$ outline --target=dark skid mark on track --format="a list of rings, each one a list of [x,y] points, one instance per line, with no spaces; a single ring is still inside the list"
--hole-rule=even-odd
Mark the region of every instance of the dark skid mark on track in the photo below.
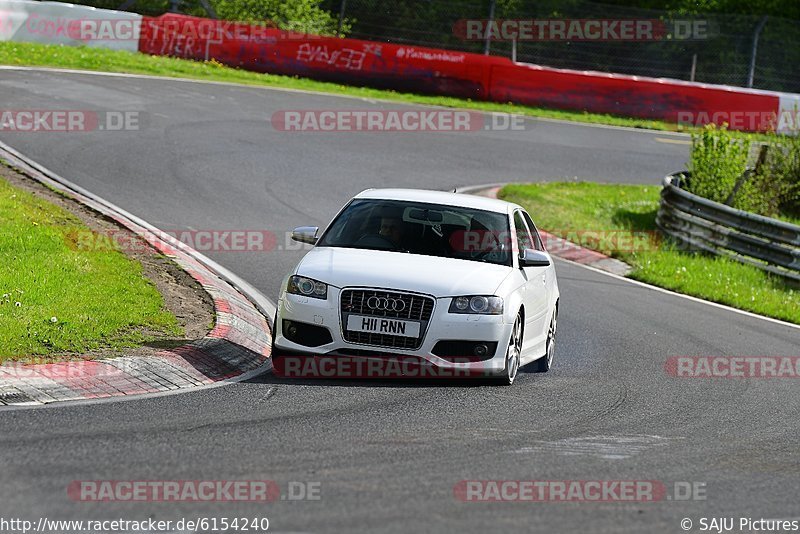
[[[292,211],[302,215],[309,220],[309,224],[312,221],[322,228],[325,226],[327,221],[323,221],[316,216],[308,213],[301,209],[285,201],[281,196],[281,195],[274,192],[268,182],[264,181],[264,190],[269,195],[271,200],[287,208]]]
[[[627,401],[629,389],[624,381],[617,379],[611,379],[607,384],[611,387],[612,381],[616,389],[616,395],[613,401],[604,408],[601,409],[587,418],[586,423],[587,424],[603,419],[618,410]]]

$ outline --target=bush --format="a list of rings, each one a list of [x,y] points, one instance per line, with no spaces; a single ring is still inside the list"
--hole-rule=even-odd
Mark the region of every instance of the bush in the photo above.
[[[800,136],[788,136],[774,135],[757,137],[760,145],[766,145],[766,159],[753,171],[748,171],[747,166],[751,143],[756,137],[728,131],[711,126],[694,136],[689,165],[692,175],[686,186],[687,191],[717,202],[728,202],[732,207],[770,217],[781,217],[800,218]]]
[[[690,157],[689,168],[692,174],[686,188],[689,192],[710,200],[718,202],[725,202],[735,186],[738,180],[746,170],[750,146],[749,140],[732,136],[724,129],[718,129],[713,125],[709,125],[699,134],[692,134],[693,144]]]
[[[785,195],[781,200],[779,206],[779,212],[795,218],[800,219],[800,134],[785,140],[784,146],[785,150],[781,151],[774,173],[779,176],[785,187]]]
[[[233,21],[263,23],[272,22],[281,29],[317,35],[336,35],[338,27],[338,12],[333,13],[321,8],[321,0],[208,0],[210,5],[220,19]],[[150,16],[158,16],[168,11],[172,6],[172,0],[138,0],[126,10]],[[201,17],[209,17],[200,0],[181,0],[178,5],[180,11],[186,14]],[[123,0],[56,0],[61,2],[74,3],[105,9],[117,9]],[[352,20],[344,19],[341,33],[348,33],[352,25]]]
[[[781,137],[767,143],[767,156],[765,162],[745,181],[737,192],[733,203],[733,207],[771,217],[785,216],[796,217],[800,215],[800,140],[795,137]]]
[[[319,0],[212,0],[210,2],[220,19],[248,22],[262,22],[269,21],[273,22],[282,29],[317,35],[336,35],[338,26],[338,16],[321,8]],[[345,21],[342,30],[346,34],[350,28],[349,22]]]

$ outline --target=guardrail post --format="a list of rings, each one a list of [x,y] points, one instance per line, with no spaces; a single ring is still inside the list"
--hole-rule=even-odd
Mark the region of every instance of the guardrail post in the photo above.
[[[490,32],[490,28],[494,19],[495,10],[496,4],[496,0],[491,0],[489,8],[489,16],[488,23],[486,26],[486,32],[484,46],[484,55],[489,55],[490,51],[491,37]]]
[[[724,202],[725,205],[732,206],[734,200],[741,186],[753,175],[758,173],[761,167],[765,162],[768,149],[768,145],[762,144],[759,149],[759,154],[754,168],[746,170],[736,182],[732,190]]]
[[[218,19],[218,17],[214,9],[211,5],[208,0],[200,0],[201,4],[208,14],[210,18],[214,19]]]
[[[337,34],[340,37],[344,37],[342,30],[343,30],[343,25],[345,16],[346,4],[346,0],[342,0],[340,6]]]
[[[760,21],[756,28],[754,33],[750,64],[748,78],[747,87],[752,88],[754,81],[754,73],[756,62],[756,58],[758,42],[760,34],[766,22],[767,22],[768,16],[764,16]]]

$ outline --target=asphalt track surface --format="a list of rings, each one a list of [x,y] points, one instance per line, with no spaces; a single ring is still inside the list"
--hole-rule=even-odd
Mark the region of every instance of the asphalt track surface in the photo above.
[[[798,518],[800,479],[797,380],[787,379],[735,380],[675,379],[664,372],[666,358],[679,355],[798,355],[799,330],[657,291],[560,261],[557,266],[562,297],[555,370],[544,376],[523,371],[513,388],[501,388],[450,381],[435,383],[284,381],[267,373],[247,382],[170,396],[0,411],[0,517],[31,519],[166,519],[245,516],[270,518],[270,530],[281,532],[418,531],[681,532],[680,519],[705,517]],[[526,131],[449,134],[282,133],[273,130],[268,120],[274,111],[288,109],[399,109],[406,106],[263,89],[60,73],[0,71],[1,109],[87,109],[144,111],[147,125],[137,132],[0,134],[1,140],[56,172],[163,229],[264,229],[278,233],[302,224],[325,224],[347,198],[367,187],[396,186],[442,188],[488,182],[581,179],[658,185],[663,174],[683,168],[689,148],[675,135],[533,120],[526,121]],[[73,502],[65,490],[72,480],[188,480],[235,479],[320,482],[321,499],[268,503],[139,503]],[[673,492],[673,482],[705,482],[705,500],[642,502],[461,503],[452,492],[459,480],[656,480]],[[301,257],[302,251],[277,250],[270,252],[220,252],[207,254],[275,299],[281,276]]]

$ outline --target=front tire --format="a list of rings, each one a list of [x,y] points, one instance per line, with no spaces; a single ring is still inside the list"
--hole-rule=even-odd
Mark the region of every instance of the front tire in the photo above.
[[[506,351],[505,366],[503,373],[496,381],[498,385],[504,385],[508,386],[512,385],[517,375],[520,365],[520,358],[522,347],[522,338],[523,334],[522,323],[522,314],[518,314],[514,324],[508,346]]]
[[[276,367],[279,369],[283,369],[282,365],[284,361],[285,355],[276,347],[275,342],[275,338],[277,335],[277,312],[275,318],[273,321],[271,334],[272,334],[271,352],[270,357],[272,362],[273,370],[273,374],[277,376]]]

